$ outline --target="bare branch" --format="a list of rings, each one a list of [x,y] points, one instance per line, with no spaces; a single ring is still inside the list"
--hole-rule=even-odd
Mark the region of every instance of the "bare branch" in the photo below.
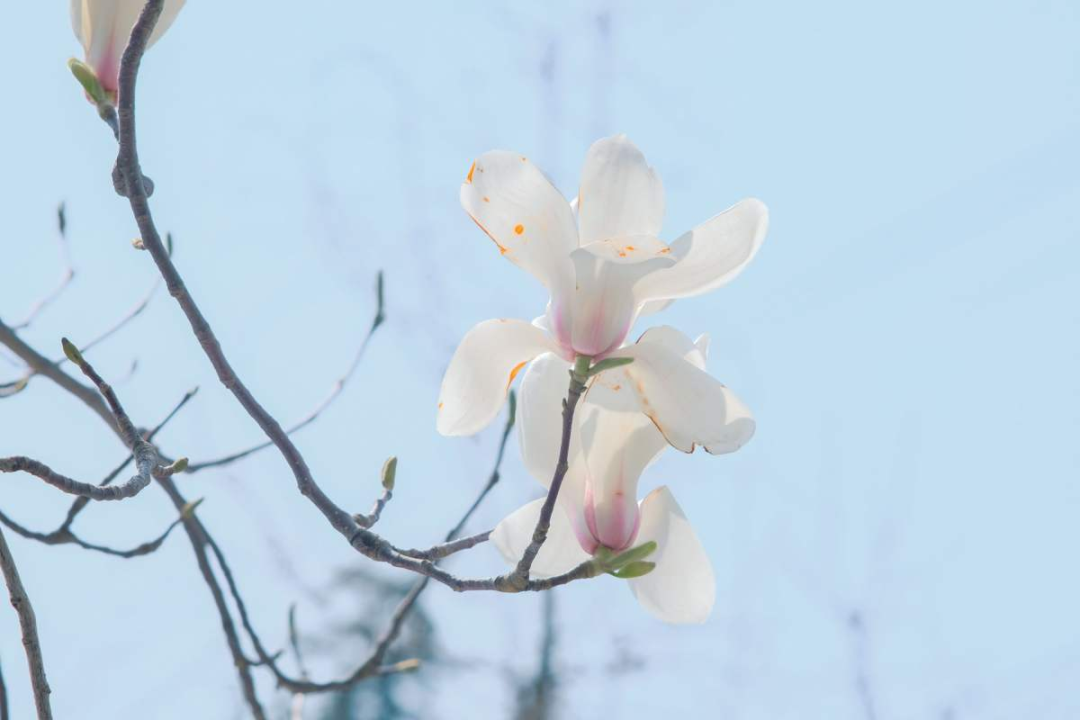
[[[546,539],[557,497],[568,468],[568,457],[575,407],[585,389],[585,384],[590,364],[590,358],[578,357],[570,376],[568,395],[563,405],[563,425],[559,456],[554,476],[544,503],[530,544],[513,572],[507,578],[512,586],[523,586],[528,583],[531,566]]]
[[[46,377],[83,402],[100,417],[120,436],[120,431],[109,408],[94,388],[84,385],[57,367],[55,363],[39,353],[20,339],[12,329],[0,321],[0,343],[11,350],[36,373]]]
[[[151,554],[161,547],[171,533],[181,522],[182,518],[173,521],[162,534],[152,540],[148,541],[128,550],[120,550],[110,547],[88,542],[80,538],[67,528],[61,528],[47,534],[32,531],[16,522],[0,510],[0,522],[17,534],[27,539],[33,540],[48,545],[57,545],[72,544],[84,549],[126,559]]]
[[[150,443],[155,437],[198,392],[198,386],[187,392],[178,403],[161,422],[144,435],[144,439]],[[53,534],[62,533],[69,530],[73,522],[85,506],[90,502],[88,498],[81,497],[74,501],[61,525]],[[106,486],[110,485],[133,460],[134,456],[130,454],[97,485]]]
[[[373,335],[386,319],[384,301],[384,272],[378,271],[376,283],[376,311],[371,324],[346,372],[336,381],[331,391],[325,399],[302,419],[287,429],[286,433],[291,435],[311,424],[340,396],[359,366]],[[212,460],[190,463],[187,473],[193,473],[210,468],[223,466],[238,461],[273,445],[272,441],[266,441],[240,451]]]
[[[23,585],[9,547],[2,531],[0,531],[0,571],[3,575],[8,589],[10,601],[18,616],[25,650],[29,667],[38,720],[52,720],[52,715],[49,696],[51,691],[46,677],[40,642],[37,631],[36,619],[32,605]]]
[[[192,546],[201,575],[210,591],[219,615],[233,661],[240,679],[242,691],[249,707],[256,720],[266,720],[266,714],[259,701],[250,667],[255,664],[247,658],[242,649],[241,642],[224,594],[210,564],[206,551],[207,543],[213,540],[196,514],[190,511],[185,515],[185,510],[191,507],[176,487],[175,482],[170,478],[159,478],[158,482],[168,495],[176,508],[184,518],[183,524]]]

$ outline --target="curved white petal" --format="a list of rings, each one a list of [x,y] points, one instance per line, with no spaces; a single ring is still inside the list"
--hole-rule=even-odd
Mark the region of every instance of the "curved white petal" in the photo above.
[[[755,198],[742,201],[682,236],[671,244],[671,255],[678,261],[673,265],[644,277],[635,288],[636,297],[642,302],[681,298],[705,293],[721,286],[736,277],[751,260],[764,240],[768,226],[768,212],[766,206]]]
[[[648,574],[628,581],[631,591],[644,608],[659,619],[671,623],[704,623],[709,616],[715,601],[715,579],[709,558],[682,510],[666,486],[662,486],[650,493],[641,503],[641,526],[635,545],[655,540],[658,548],[647,560],[657,563],[655,569]]]
[[[539,355],[553,349],[553,342],[542,330],[522,320],[497,319],[482,322],[468,332],[456,350],[443,379],[438,406],[437,430],[444,435],[470,435],[482,429],[497,415],[505,400],[510,386],[518,372],[529,362]]]
[[[649,417],[671,445],[684,452],[692,453],[696,445],[702,445],[708,453],[719,454],[733,452],[749,441],[754,432],[755,424],[750,412],[733,393],[698,366],[705,362],[701,350],[672,328],[654,328],[643,335],[637,344],[620,349],[613,356],[634,358],[634,363],[604,373],[608,382],[623,382],[632,390],[642,412]],[[698,353],[701,359],[695,360],[694,353]]]
[[[519,394],[516,423],[518,428],[519,444],[524,465],[530,474],[547,488],[550,484],[557,464],[562,432],[562,403],[567,394],[571,365],[553,353],[545,353],[532,362],[523,376]],[[580,449],[579,433],[571,433],[571,459],[575,458]]]
[[[554,512],[546,541],[540,550],[531,569],[531,576],[548,577],[568,572],[581,563],[590,559],[590,555],[581,548],[565,512],[558,507]],[[508,564],[515,565],[531,542],[544,500],[540,498],[523,506],[502,520],[491,533],[490,540]]]
[[[649,167],[641,151],[622,134],[597,141],[590,147],[584,165],[577,206],[582,245],[595,241],[637,235],[658,235],[662,225],[664,210],[664,191],[661,181],[653,169]]]
[[[508,259],[537,278],[554,294],[573,280],[569,253],[578,247],[578,233],[571,206],[539,169],[521,155],[507,151],[492,151],[484,154],[472,165],[460,192],[461,204],[468,214],[495,243]]]

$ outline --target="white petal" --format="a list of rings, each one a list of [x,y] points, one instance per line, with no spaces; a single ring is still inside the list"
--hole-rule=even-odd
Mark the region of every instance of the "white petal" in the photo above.
[[[540,280],[554,294],[574,279],[568,253],[578,247],[577,227],[569,204],[538,168],[521,155],[506,151],[491,151],[481,156],[471,167],[460,192],[460,200],[464,209],[495,243],[507,258]]]
[[[564,574],[591,557],[581,548],[564,510],[557,508],[554,512],[546,541],[539,551],[531,570],[531,576],[546,577]],[[509,565],[515,565],[531,542],[544,500],[540,498],[523,506],[500,522],[492,532],[490,540]]]
[[[670,623],[703,623],[708,619],[715,601],[715,580],[711,564],[705,551],[684,513],[665,485],[651,492],[641,503],[641,527],[635,545],[650,541],[657,541],[658,548],[647,560],[656,563],[655,569],[647,575],[627,581],[631,590],[641,605],[657,618]]]
[[[539,355],[553,349],[553,342],[542,330],[525,321],[498,319],[483,322],[471,329],[463,339],[451,360],[442,383],[438,408],[437,430],[444,435],[470,435],[480,430],[494,419],[505,401],[510,385],[517,374],[529,362]]]
[[[598,359],[622,345],[636,317],[639,304],[635,297],[634,286],[645,276],[673,263],[666,254],[658,254],[647,238],[595,242],[571,253],[577,282],[568,293],[553,297],[552,308],[562,314],[553,314],[552,321],[561,344],[570,346],[573,352]],[[638,239],[643,243],[639,250]]]
[[[659,235],[664,213],[664,192],[662,184],[655,172],[646,162],[643,154],[623,134],[597,141],[588,151],[583,170],[577,208],[580,225],[581,244],[613,238],[640,235]]]
[[[525,467],[534,478],[546,487],[550,485],[557,464],[562,432],[562,403],[568,392],[570,364],[551,352],[537,358],[525,371],[520,388],[516,423],[518,427],[519,444]],[[580,446],[578,433],[572,433],[571,455],[575,457]]]
[[[768,225],[768,212],[766,206],[755,198],[742,201],[682,236],[671,244],[671,254],[677,261],[674,265],[643,278],[634,290],[640,301],[681,298],[705,293],[721,286],[736,277],[751,260],[764,240]]]
[[[609,382],[623,382],[633,391],[642,412],[649,417],[671,445],[684,452],[692,453],[696,445],[702,445],[710,454],[732,453],[750,440],[756,426],[749,411],[734,394],[697,365],[692,353],[702,353],[695,345],[672,341],[676,337],[686,338],[670,328],[655,328],[642,336],[638,343],[621,349],[612,356],[635,358],[633,363],[604,373]]]

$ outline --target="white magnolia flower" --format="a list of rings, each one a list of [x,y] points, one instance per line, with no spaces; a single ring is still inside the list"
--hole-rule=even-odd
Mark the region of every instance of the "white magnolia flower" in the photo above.
[[[105,91],[116,95],[120,60],[134,26],[145,4],[145,0],[70,0],[70,13],[74,33],[84,48],[86,64],[92,68]],[[148,48],[156,42],[172,23],[184,4],[184,0],[165,0],[161,14],[149,39]]]
[[[767,209],[755,199],[742,201],[667,245],[658,239],[664,210],[663,185],[640,151],[622,135],[597,141],[588,151],[575,210],[537,168],[520,155],[504,151],[486,152],[470,169],[461,190],[461,203],[472,218],[494,241],[504,256],[536,277],[551,292],[546,315],[534,324],[519,320],[492,320],[477,325],[465,336],[450,363],[441,388],[437,428],[444,435],[469,435],[483,428],[498,414],[514,376],[530,361],[548,351],[570,361],[578,354],[598,360],[617,354],[634,358],[633,371],[639,382],[631,389],[673,445],[689,452],[696,442],[715,452],[729,451],[731,409],[727,401],[711,406],[684,394],[701,381],[694,376],[671,378],[668,372],[684,364],[660,344],[635,345],[619,350],[639,313],[659,308],[674,299],[705,293],[730,281],[749,263],[763,240],[767,229]]]
[[[710,561],[681,509],[666,486],[658,488],[637,503],[638,478],[669,444],[641,409],[632,389],[641,367],[636,363],[606,372],[590,386],[575,417],[569,461],[548,537],[531,570],[535,576],[550,576],[564,573],[590,558],[601,546],[617,552],[655,540],[658,549],[646,559],[657,564],[651,573],[627,581],[636,598],[650,612],[664,621],[679,623],[703,622],[711,611],[716,591]],[[531,365],[522,381],[518,426],[523,459],[530,473],[545,486],[550,484],[556,464],[561,433],[561,398],[569,364],[554,354],[543,355]],[[530,542],[543,502],[542,498],[524,506],[503,520],[492,533],[491,540],[510,565],[516,563]],[[707,347],[704,337],[695,343],[671,328],[662,327],[646,331],[637,346],[664,347],[674,358],[690,367],[698,378],[709,378],[704,372]],[[720,383],[701,381],[700,391],[715,394]]]

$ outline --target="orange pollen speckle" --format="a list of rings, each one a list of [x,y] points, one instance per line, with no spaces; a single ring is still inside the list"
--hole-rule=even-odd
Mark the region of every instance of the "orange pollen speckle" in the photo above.
[[[612,390],[617,392],[621,390],[621,385],[619,384],[617,384],[611,387]]]
[[[438,405],[438,409],[440,409],[441,410],[443,408],[444,404],[443,402],[439,402]]]
[[[500,253],[501,255],[505,255],[509,252],[508,248],[505,247],[500,245],[499,247]]]
[[[527,158],[525,156],[521,156],[521,161],[523,162],[527,162]]]
[[[486,196],[485,196],[481,199],[485,202],[490,203],[490,198]]]
[[[524,226],[521,224],[519,224],[514,227],[514,230],[515,234],[520,235],[524,232]]]
[[[633,246],[626,246],[626,250],[629,251],[635,251],[636,248]]]
[[[523,361],[515,366],[510,372],[508,381],[507,388],[512,384],[516,376],[520,371],[527,363],[527,361]]]
[[[618,253],[619,257],[626,257],[627,255],[628,254],[624,251],[619,251]]]
[[[671,252],[671,248],[669,247],[665,247],[658,252],[661,254],[666,254]]]
[[[466,182],[471,184],[473,180],[473,175],[476,168],[476,164],[477,163],[473,162],[467,175]]]

